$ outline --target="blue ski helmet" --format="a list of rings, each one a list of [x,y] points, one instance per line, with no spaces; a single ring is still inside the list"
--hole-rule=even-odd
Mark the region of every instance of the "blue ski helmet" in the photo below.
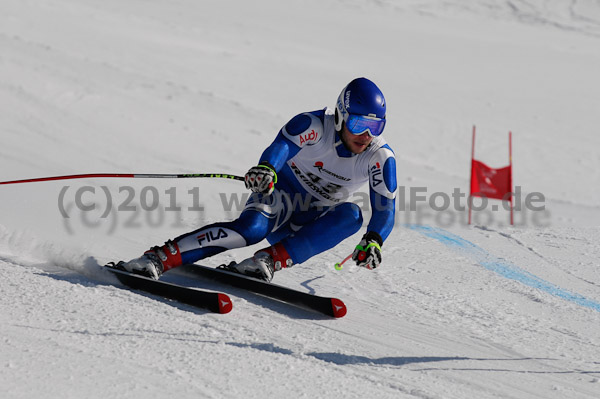
[[[361,77],[353,80],[343,89],[338,98],[335,111],[335,127],[338,132],[341,131],[344,123],[348,129],[352,134],[359,135],[367,132],[373,137],[381,135],[384,129],[386,120],[386,103],[382,92],[373,82],[368,79]]]

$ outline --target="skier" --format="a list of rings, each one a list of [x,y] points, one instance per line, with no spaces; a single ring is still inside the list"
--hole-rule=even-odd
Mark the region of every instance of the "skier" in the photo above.
[[[258,251],[251,257],[240,262],[221,266],[226,269],[268,281],[272,280],[274,272],[303,262],[320,253],[332,248],[361,229],[363,222],[360,206],[347,201],[364,183],[369,182],[371,204],[373,212],[366,232],[351,256],[357,265],[372,269],[378,267],[382,260],[381,247],[394,225],[396,182],[396,169],[394,153],[381,135],[386,123],[386,104],[383,94],[373,82],[365,78],[358,78],[351,81],[340,93],[334,112],[327,108],[317,111],[301,113],[293,118],[281,129],[273,142],[262,154],[258,165],[249,169],[245,176],[246,187],[253,192],[238,220],[212,224],[168,241],[162,247],[154,246],[140,257],[127,262],[120,261],[116,267],[157,279],[165,272],[183,264],[192,263],[227,250],[253,245],[266,238],[271,245]]]

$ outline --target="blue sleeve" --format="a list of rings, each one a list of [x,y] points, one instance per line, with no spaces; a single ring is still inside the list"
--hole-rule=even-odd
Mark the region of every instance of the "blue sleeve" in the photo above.
[[[372,231],[378,233],[384,241],[389,235],[394,227],[395,219],[395,193],[397,189],[396,172],[396,165],[395,158],[392,156],[385,161],[380,177],[375,178],[376,173],[371,173],[370,196],[370,201],[372,212],[372,216],[368,226],[367,231]]]
[[[296,155],[301,149],[303,145],[309,145],[318,140],[321,136],[315,130],[322,129],[325,111],[321,110],[297,115],[282,127],[273,143],[264,151],[259,162],[268,162],[274,167],[276,171],[279,171],[287,161]],[[309,134],[306,133],[312,130]]]
[[[269,162],[274,167],[276,171],[280,171],[283,166],[286,162],[297,154],[300,148],[283,136],[281,130],[273,142],[262,154],[259,162]]]
[[[367,231],[373,231],[379,234],[382,238],[385,241],[393,229],[395,220],[395,199],[391,199],[381,195],[371,190],[370,199],[372,214],[370,221],[367,228]]]

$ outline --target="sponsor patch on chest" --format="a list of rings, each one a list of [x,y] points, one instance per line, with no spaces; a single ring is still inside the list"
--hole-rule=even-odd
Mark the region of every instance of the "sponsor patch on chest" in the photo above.
[[[314,163],[314,167],[321,173],[327,174],[337,179],[344,181],[349,181],[352,179],[347,177],[340,175],[325,168],[324,164],[322,161],[318,161]]]

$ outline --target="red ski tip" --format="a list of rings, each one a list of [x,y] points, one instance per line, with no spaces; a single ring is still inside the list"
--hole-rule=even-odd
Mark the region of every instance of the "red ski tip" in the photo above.
[[[219,293],[218,295],[219,311],[221,314],[225,314],[230,312],[232,310],[233,304],[230,298],[225,294]]]
[[[332,298],[331,300],[333,312],[333,316],[337,318],[340,318],[345,316],[347,312],[347,309],[344,303],[340,300],[336,298]]]

